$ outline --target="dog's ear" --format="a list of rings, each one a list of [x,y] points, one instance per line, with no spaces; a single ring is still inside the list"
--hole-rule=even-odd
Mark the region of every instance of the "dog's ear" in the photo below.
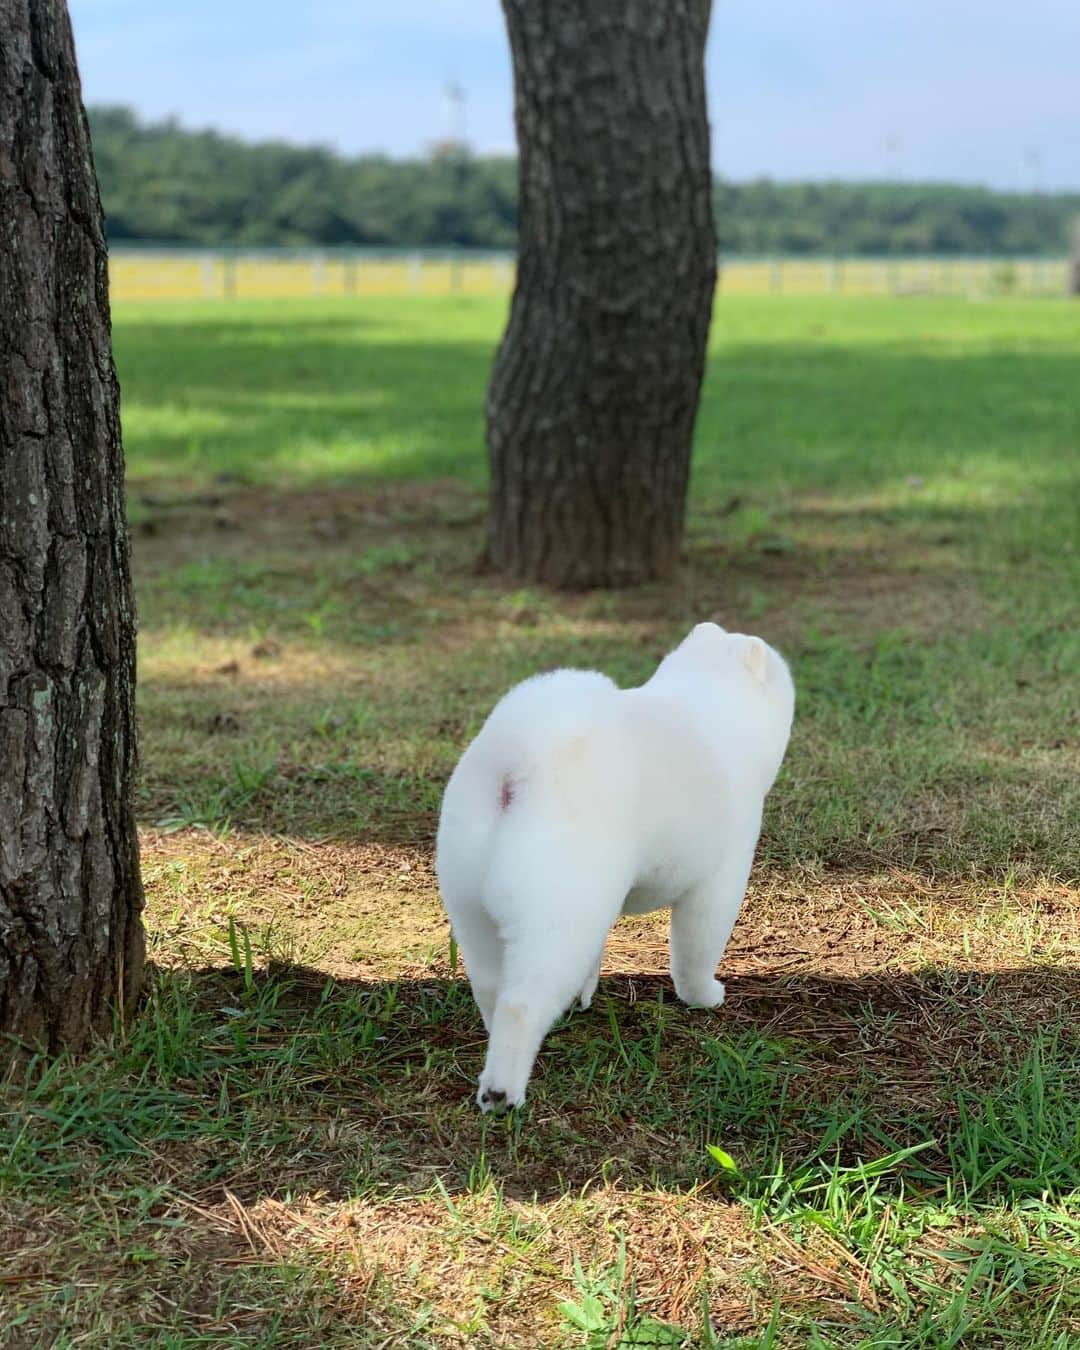
[[[766,645],[760,638],[751,636],[744,639],[740,655],[744,666],[757,681],[762,684],[766,682],[768,670],[768,649]]]

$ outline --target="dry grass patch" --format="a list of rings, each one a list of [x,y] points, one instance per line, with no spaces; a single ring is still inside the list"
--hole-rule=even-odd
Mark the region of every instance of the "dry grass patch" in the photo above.
[[[317,966],[329,975],[449,973],[450,932],[438,895],[431,846],[321,841],[234,832],[219,838],[209,830],[146,831],[142,835],[143,868],[148,900],[147,921],[155,957],[168,965],[229,958],[229,922],[247,929],[258,962]],[[995,884],[946,876],[936,880],[916,872],[850,873],[814,870],[795,874],[758,868],[720,970],[724,978],[761,973],[817,974],[826,978],[942,966],[985,971],[1014,967],[1018,960],[1049,967],[1080,966],[1080,897],[1074,888],[1044,877]],[[666,975],[667,968],[666,914],[620,919],[608,940],[603,967],[605,975]]]

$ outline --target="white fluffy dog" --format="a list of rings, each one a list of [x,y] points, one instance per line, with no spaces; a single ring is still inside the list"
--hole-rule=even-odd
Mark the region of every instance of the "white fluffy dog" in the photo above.
[[[455,768],[442,803],[436,858],[439,885],[490,1040],[477,1098],[484,1111],[520,1105],[542,1038],[577,995],[587,1009],[596,989],[605,939],[616,917],[671,906],[670,967],[677,994],[688,1004],[711,1007],[723,1001],[724,988],[714,975],[741,906],[760,829],[763,803],[783,760],[792,722],[795,690],[785,661],[763,640],[700,623],[640,688],[622,690],[601,673],[563,669],[524,681],[501,699]]]

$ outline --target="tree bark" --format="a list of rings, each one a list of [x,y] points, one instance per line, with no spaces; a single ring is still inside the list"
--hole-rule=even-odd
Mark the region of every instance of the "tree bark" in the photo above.
[[[138,850],[131,798],[135,748],[135,618],[130,578],[117,381],[112,358],[103,221],[65,0],[0,0],[0,1030],[24,1043],[76,1050],[132,1007],[142,982],[144,959]]]
[[[716,278],[716,259],[704,69],[710,0],[503,0],[513,57],[520,182],[518,275],[509,321],[495,364],[486,407],[492,486],[488,534],[488,561],[507,573],[564,587],[622,585],[670,575],[679,564],[691,448]]]

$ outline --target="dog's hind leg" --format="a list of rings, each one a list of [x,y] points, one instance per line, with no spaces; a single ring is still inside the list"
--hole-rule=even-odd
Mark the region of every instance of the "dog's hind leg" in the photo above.
[[[594,980],[607,932],[617,916],[624,891],[616,894],[609,905],[596,906],[586,913],[568,910],[563,922],[552,922],[551,914],[530,915],[504,934],[504,953],[501,980],[493,1017],[486,1061],[479,1083],[478,1102],[483,1110],[500,1110],[521,1104],[540,1044],[553,1023]]]
[[[459,904],[455,906],[452,926],[455,940],[462,955],[474,998],[480,1012],[486,1030],[490,1033],[503,962],[503,948],[496,924],[479,903]]]

